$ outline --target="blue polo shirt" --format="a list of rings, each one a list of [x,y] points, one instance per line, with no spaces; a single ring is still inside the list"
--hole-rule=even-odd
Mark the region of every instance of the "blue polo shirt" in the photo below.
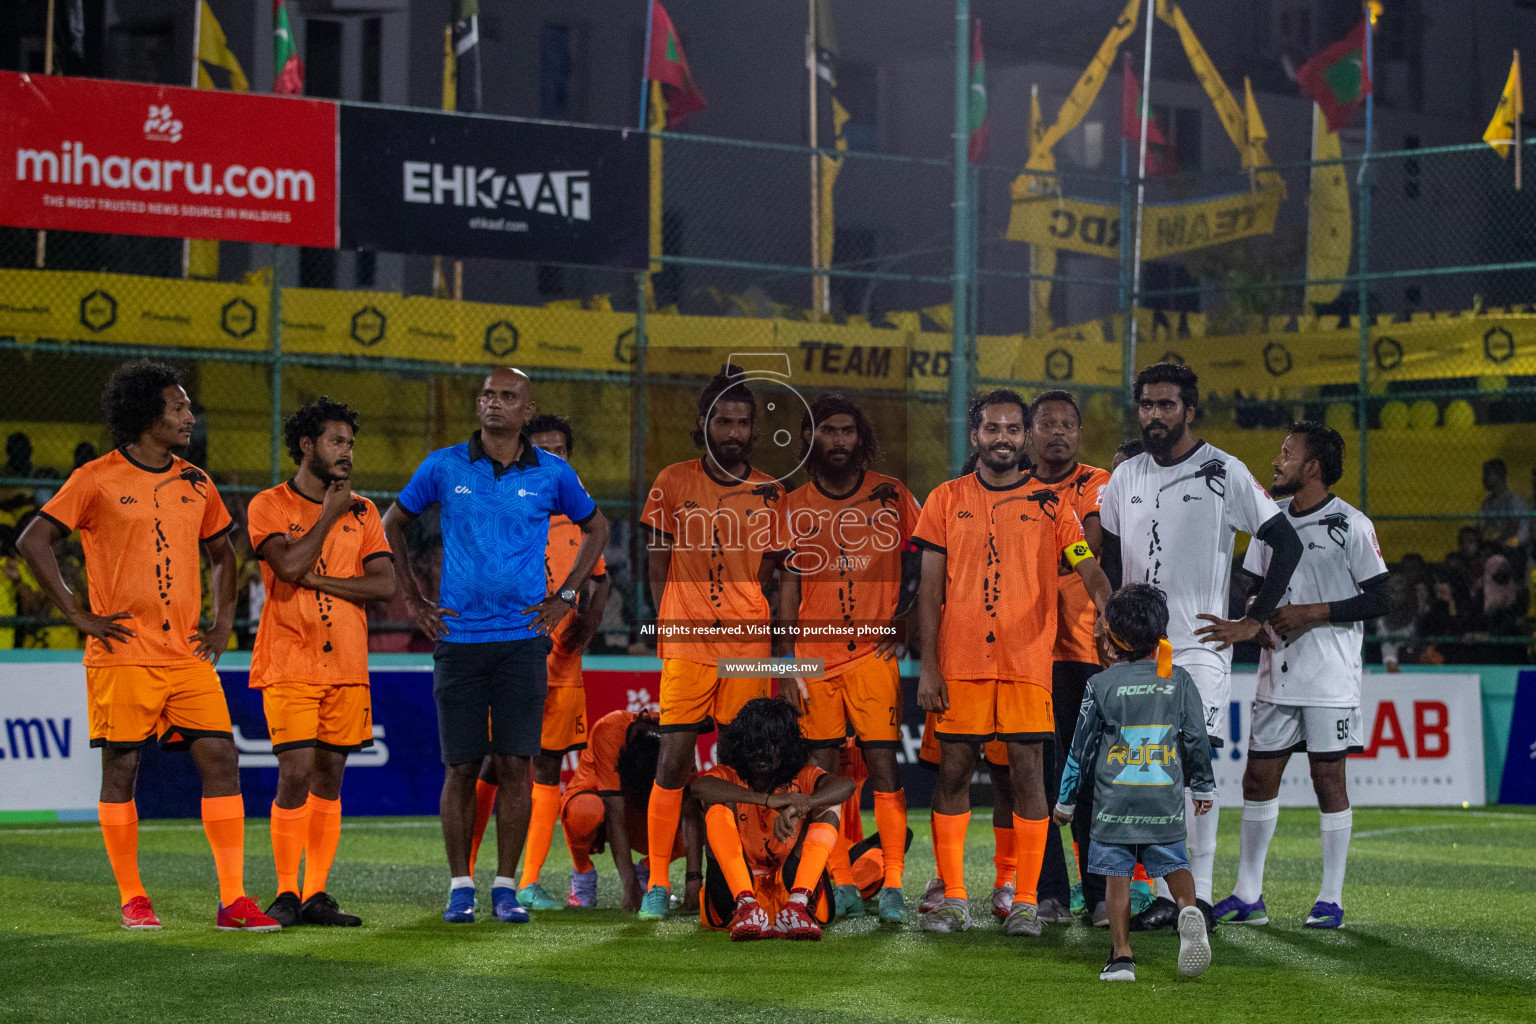
[[[449,643],[482,643],[533,638],[532,616],[520,611],[546,598],[545,557],[551,515],[562,514],[582,525],[595,513],[596,505],[567,461],[535,447],[524,433],[522,455],[510,465],[501,466],[485,453],[477,430],[468,442],[431,452],[399,495],[398,502],[409,513],[417,516],[433,504],[439,505],[443,548],[439,606],[457,611],[457,617],[445,617]]]

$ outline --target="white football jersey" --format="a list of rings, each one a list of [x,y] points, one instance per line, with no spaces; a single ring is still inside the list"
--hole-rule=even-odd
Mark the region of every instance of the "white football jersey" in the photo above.
[[[1331,494],[1321,505],[1300,515],[1290,514],[1292,498],[1280,502],[1303,545],[1303,552],[1281,604],[1310,604],[1347,600],[1362,592],[1361,584],[1387,572],[1370,519],[1349,504]],[[1279,705],[1335,707],[1358,707],[1362,680],[1364,621],[1348,623],[1327,623],[1311,628],[1286,645],[1277,640],[1276,650],[1261,652],[1256,696],[1260,700]],[[1243,570],[1261,578],[1266,574],[1272,554],[1269,546],[1257,541],[1249,546],[1243,565]]]
[[[1102,496],[1100,514],[1103,529],[1121,539],[1122,583],[1146,582],[1158,587],[1166,594],[1169,611],[1168,635],[1177,665],[1202,664],[1230,672],[1231,648],[1221,651],[1197,638],[1194,631],[1208,624],[1196,618],[1202,613],[1227,618],[1230,577],[1237,532],[1254,534],[1280,510],[1240,460],[1202,441],[1175,464],[1162,467],[1147,452],[1128,460],[1115,470]]]

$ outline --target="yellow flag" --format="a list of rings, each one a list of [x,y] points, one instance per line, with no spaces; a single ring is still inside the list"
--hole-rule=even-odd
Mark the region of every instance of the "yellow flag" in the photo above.
[[[249,82],[238,60],[230,50],[224,33],[206,0],[200,0],[198,23],[198,45],[196,75],[198,89],[217,89],[205,65],[223,68],[229,74],[230,88],[234,91],[249,91]],[[184,251],[184,268],[186,277],[216,281],[219,274],[219,241],[188,239]]]
[[[1493,118],[1483,135],[1483,139],[1503,158],[1507,156],[1516,141],[1518,120],[1523,116],[1523,94],[1518,51],[1515,51],[1508,78]]]
[[[205,89],[216,88],[204,65],[210,65],[224,69],[230,75],[230,88],[235,91],[248,91],[249,83],[237,59],[230,50],[224,33],[206,0],[201,0],[198,45],[198,87]]]
[[[1326,120],[1314,111],[1313,167],[1311,171],[1308,211],[1307,279],[1342,279],[1348,272],[1353,242],[1349,188],[1343,164],[1326,162],[1341,160],[1341,148],[1338,134],[1327,131]],[[1308,285],[1305,290],[1305,307],[1309,315],[1316,305],[1325,305],[1336,300],[1341,292],[1343,283]]]
[[[1117,50],[1135,32],[1142,0],[1129,0],[1089,64],[1058,111],[1056,122],[1043,132],[1038,146],[1033,146],[1028,168],[1036,170],[1054,170],[1054,147],[1060,139],[1077,126],[1088,112],[1112,69]],[[1015,198],[1024,178],[1015,183]]]
[[[830,268],[833,263],[835,236],[833,191],[836,179],[843,164],[843,157],[819,156],[819,177],[820,203],[818,249],[820,267]],[[834,149],[840,153],[847,151],[849,145],[844,133],[850,115],[834,93],[831,98],[834,138]]]
[[[665,130],[667,110],[661,82],[652,80],[647,84],[649,88],[647,126],[651,134],[649,142],[650,197],[649,220],[649,253],[651,260],[645,282],[647,305],[654,310],[653,276],[663,270],[661,259],[663,241],[663,141],[659,133]]]
[[[1268,136],[1255,100],[1250,80],[1244,76],[1245,94],[1246,145],[1243,156],[1243,167],[1256,167],[1262,165],[1259,157]]]

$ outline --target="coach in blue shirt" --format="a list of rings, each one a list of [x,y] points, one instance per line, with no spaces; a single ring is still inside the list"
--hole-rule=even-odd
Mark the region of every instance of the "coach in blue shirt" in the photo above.
[[[610,527],[567,462],[534,446],[522,429],[535,413],[531,381],[521,371],[501,367],[485,379],[478,401],[479,430],[466,442],[430,453],[383,519],[384,530],[398,556],[395,569],[412,617],[435,643],[433,684],[445,776],[439,807],[451,879],[446,922],[473,923],[476,897],[468,863],[475,815],[475,781],[486,756],[491,757],[501,785],[497,813],[498,875],[491,891],[497,919],[520,923],[529,917],[517,902],[514,876],[527,833],[531,807],[530,758],[539,753],[551,631],[573,606],[606,544]],[[433,504],[439,505],[443,545],[440,599],[436,604],[423,598],[412,569],[404,527]],[[545,556],[550,516],[563,513],[582,528],[585,534],[570,574],[554,595],[546,592]]]

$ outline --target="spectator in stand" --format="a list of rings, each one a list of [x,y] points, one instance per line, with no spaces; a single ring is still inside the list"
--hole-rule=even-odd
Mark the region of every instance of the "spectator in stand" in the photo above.
[[[1416,625],[1418,633],[1423,636],[1448,637],[1459,638],[1476,624],[1476,617],[1471,608],[1470,595],[1460,588],[1451,574],[1442,569],[1433,570],[1427,586],[1427,601],[1421,592],[1420,599],[1420,611]]]
[[[87,441],[83,441],[76,445],[73,455],[73,464],[71,472],[98,457],[98,453],[94,445]]]
[[[1518,605],[1519,589],[1517,578],[1504,554],[1493,548],[1484,562],[1482,576],[1477,580],[1476,591],[1481,600],[1481,631],[1493,636],[1514,635],[1520,611]]]
[[[1388,580],[1388,594],[1390,605],[1387,615],[1375,621],[1371,630],[1382,639],[1381,653],[1382,663],[1388,672],[1399,672],[1401,663],[1414,663],[1417,652],[1409,643],[1416,635],[1417,606],[1412,582],[1401,571],[1393,571]]]
[[[28,434],[19,431],[8,435],[6,442],[6,463],[0,471],[0,478],[29,479],[34,476],[32,461],[33,448]],[[37,508],[37,499],[31,488],[0,487],[0,525],[19,527],[22,520]]]
[[[1521,497],[1509,489],[1507,482],[1507,468],[1503,459],[1492,459],[1483,463],[1483,484],[1489,495],[1480,505],[1480,525],[1485,538],[1499,544],[1512,566],[1518,562],[1517,568],[1523,571],[1526,562],[1525,553],[1529,543],[1529,507]]]

